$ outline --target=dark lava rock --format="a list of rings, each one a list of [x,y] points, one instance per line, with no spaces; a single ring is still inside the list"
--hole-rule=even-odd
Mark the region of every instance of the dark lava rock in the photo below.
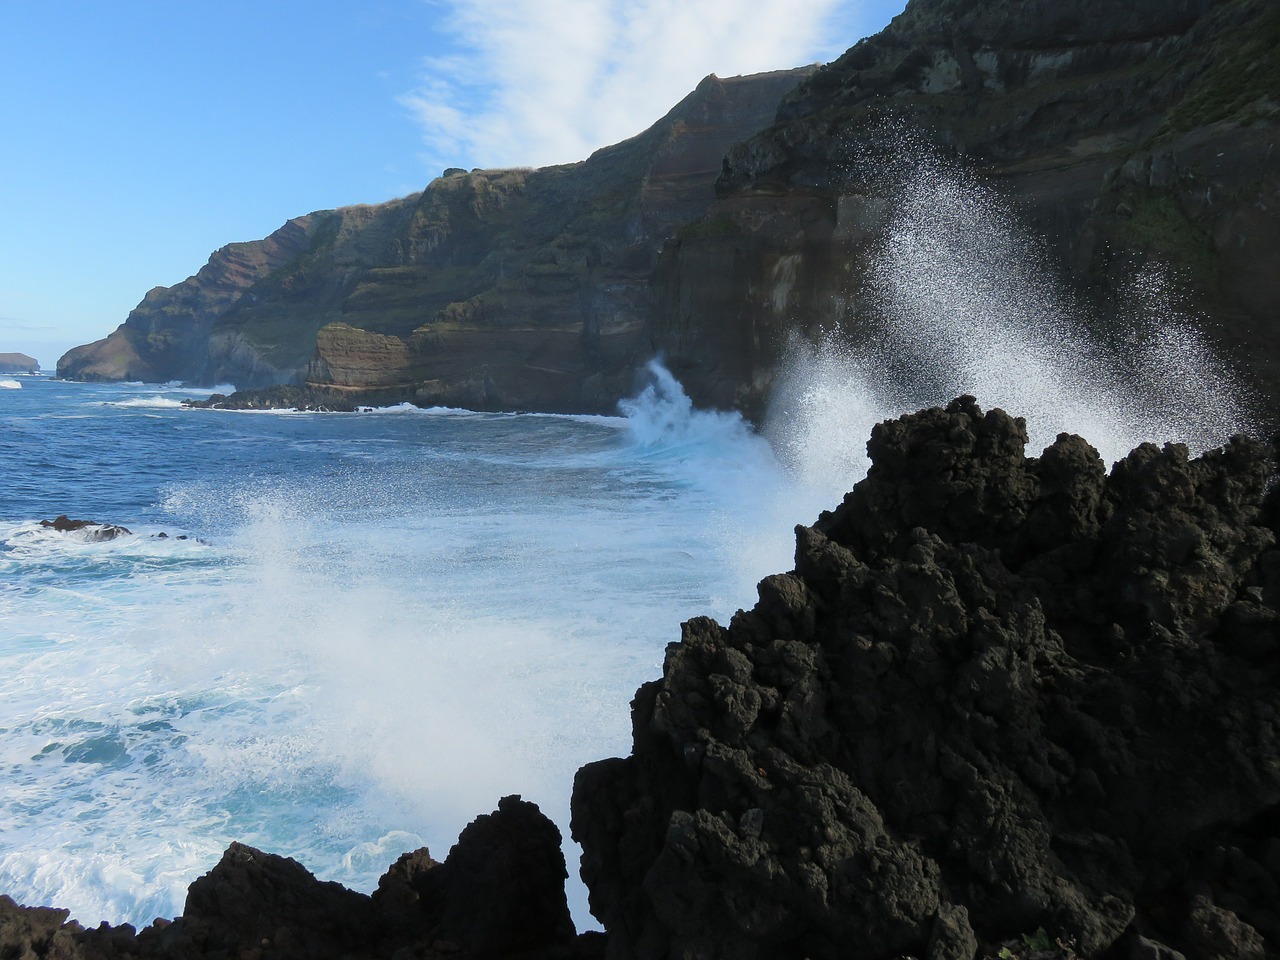
[[[1096,452],[1079,437],[1063,435],[1038,458],[1026,458],[1024,421],[964,399],[875,427],[868,449],[875,465],[839,507],[797,531],[796,569],[761,582],[759,603],[724,627],[706,617],[690,620],[666,655],[663,679],[642,686],[633,702],[633,754],[583,767],[574,783],[573,822],[593,911],[609,932],[609,958],[968,958],[1040,929],[1074,943],[1080,956],[1280,957],[1280,553],[1276,551],[1273,448],[1241,437],[1195,460],[1180,445],[1141,445],[1107,474]]]
[[[10,960],[56,960],[81,956],[75,938],[79,926],[67,924],[68,911],[44,907],[25,907],[17,904],[7,896],[0,896],[0,957]]]
[[[428,932],[430,941],[465,945],[469,955],[484,960],[567,946],[576,935],[564,895],[564,882],[567,877],[559,830],[532,804],[512,795],[501,800],[497,812],[481,816],[466,827],[443,864],[435,864],[424,849],[401,857],[381,881],[373,899],[398,918]]]
[[[156,949],[168,956],[201,957],[219,953],[231,956],[259,947],[274,956],[314,957],[353,954],[377,939],[377,913],[371,898],[330,882],[320,882],[298,862],[234,842],[213,869],[190,886],[182,918],[162,928],[143,931],[142,938],[153,940]]]
[[[81,538],[91,542],[109,541],[121,536],[130,535],[131,531],[127,527],[83,519],[70,519],[65,515],[59,515],[53,520],[40,520],[40,526],[60,532],[79,534]]]
[[[316,878],[298,862],[233,842],[213,869],[190,886],[183,915],[172,922],[160,920],[137,934],[130,925],[85,930],[60,909],[20,906],[0,896],[0,957],[4,960],[114,960],[118,958],[201,960],[324,960],[328,958],[448,958],[452,960],[597,960],[604,955],[601,935],[576,936],[564,895],[566,873],[559,830],[533,805],[515,796],[502,799],[496,813],[480,817],[465,829],[444,864],[434,862],[426,849],[403,855],[381,880],[377,892],[371,897]]]
[[[230,395],[216,393],[203,400],[184,400],[183,404],[188,407],[233,410],[296,410],[302,412],[355,412],[359,405],[351,398],[335,391],[303,386],[279,385],[258,389],[237,391]]]

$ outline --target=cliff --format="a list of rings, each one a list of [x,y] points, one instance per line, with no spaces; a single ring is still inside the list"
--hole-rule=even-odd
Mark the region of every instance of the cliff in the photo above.
[[[0,374],[25,373],[37,373],[40,368],[39,362],[34,358],[21,353],[0,353]]]
[[[711,203],[725,150],[771,123],[779,100],[810,70],[794,70],[732,79],[707,78],[663,119],[635,138],[599,151],[583,162],[537,170],[448,171],[421,193],[386,204],[315,213],[290,222],[266,240],[226,246],[198,273],[175,287],[153,289],[113,335],[70,352],[59,361],[59,375],[79,379],[180,379],[209,384],[230,381],[243,388],[298,380],[356,393],[374,389],[427,403],[457,403],[484,408],[606,409],[631,387],[630,371],[652,353],[647,326],[648,283],[663,241]]]
[[[1048,248],[1046,258],[1030,245],[1019,253],[1093,306],[1090,322],[1104,333],[1115,320],[1116,303],[1146,262],[1166,265],[1183,300],[1174,306],[1197,318],[1217,348],[1236,362],[1265,396],[1280,388],[1280,338],[1275,321],[1280,286],[1280,166],[1275,162],[1280,104],[1280,7],[1268,0],[1148,0],[1118,6],[1098,1],[996,3],[985,0],[912,0],[890,26],[817,71],[782,102],[776,124],[729,151],[714,203],[700,225],[669,241],[655,276],[654,341],[699,403],[760,408],[790,330],[814,337],[834,331],[855,345],[874,336],[878,305],[866,296],[867,272],[884,243],[896,199],[884,188],[914,143],[955,161],[996,191]]]

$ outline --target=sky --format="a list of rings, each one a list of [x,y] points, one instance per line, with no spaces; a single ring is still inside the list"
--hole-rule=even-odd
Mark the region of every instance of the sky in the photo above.
[[[293,216],[344,205],[380,202],[421,190],[447,167],[538,166],[582,160],[594,150],[640,132],[667,112],[707,74],[730,76],[829,61],[900,13],[903,0],[216,0],[0,0],[0,351],[34,355],[50,373],[65,349],[104,337],[118,326],[151,287],[174,285],[196,272],[216,249],[229,242],[263,238]]]

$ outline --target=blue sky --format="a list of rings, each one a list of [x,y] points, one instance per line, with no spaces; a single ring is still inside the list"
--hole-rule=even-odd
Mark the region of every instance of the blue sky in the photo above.
[[[375,203],[420,190],[445,167],[539,165],[583,159],[591,150],[639,132],[661,116],[709,72],[729,76],[829,60],[900,13],[905,0],[225,0],[118,0],[112,3],[0,0],[0,348],[34,354],[49,371],[67,348],[108,335],[152,286],[176,284],[198,270],[214,250],[228,242],[261,238],[295,215],[355,203]]]

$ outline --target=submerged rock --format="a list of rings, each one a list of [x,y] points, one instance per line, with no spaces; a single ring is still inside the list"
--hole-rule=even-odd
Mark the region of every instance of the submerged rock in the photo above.
[[[634,753],[583,767],[574,783],[573,822],[593,911],[610,931],[610,958],[964,957],[1042,928],[1089,958],[1103,955],[1280,956],[1280,555],[1275,546],[1276,497],[1264,496],[1274,468],[1272,448],[1241,437],[1195,460],[1182,445],[1141,445],[1107,474],[1096,452],[1080,438],[1063,435],[1038,458],[1026,459],[1024,422],[966,399],[876,426],[868,447],[874,466],[841,505],[797,533],[796,569],[761,582],[758,605],[726,626],[694,618],[667,651],[663,679],[641,687],[633,703]]]

